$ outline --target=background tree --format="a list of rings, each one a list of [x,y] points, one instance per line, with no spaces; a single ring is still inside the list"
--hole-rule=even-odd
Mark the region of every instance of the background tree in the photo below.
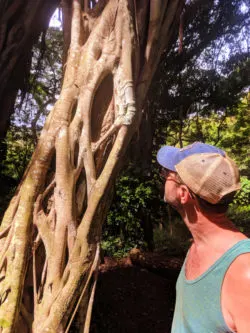
[[[171,48],[164,53],[161,63],[152,84],[144,112],[139,134],[134,138],[130,153],[133,162],[122,176],[121,183],[117,184],[117,198],[114,202],[108,219],[108,224],[104,224],[104,248],[106,253],[120,255],[123,249],[141,245],[144,241],[144,234],[135,232],[133,221],[139,221],[140,228],[151,223],[151,227],[144,229],[151,230],[155,228],[156,241],[168,248],[168,252],[174,248],[183,252],[182,240],[191,237],[187,234],[183,238],[184,232],[175,213],[165,208],[160,199],[161,192],[157,188],[159,181],[159,171],[155,162],[155,153],[161,145],[168,144],[181,146],[196,141],[200,141],[216,144],[227,150],[236,160],[241,168],[241,174],[245,176],[249,167],[247,160],[249,155],[248,120],[246,120],[249,107],[244,98],[249,88],[250,67],[249,58],[250,53],[249,44],[249,8],[245,1],[222,1],[203,1],[201,6],[199,2],[191,2],[186,5],[183,19],[183,48],[181,53],[178,52],[179,46],[177,39],[178,34],[174,35],[175,40]],[[134,195],[138,186],[139,191],[151,191],[151,197],[136,200]],[[245,221],[245,216],[239,216],[242,204],[233,207],[235,222],[238,218]],[[125,188],[134,188],[133,194],[121,190],[126,178]],[[126,225],[126,238],[120,236],[122,225]],[[167,231],[167,238],[160,239],[166,232],[157,228],[160,224]],[[239,122],[241,126],[237,125],[236,133],[233,125]],[[122,218],[123,224],[117,224]],[[177,229],[173,236],[173,228]],[[134,218],[129,218],[129,213]],[[122,210],[127,214],[121,214]]]
[[[6,134],[9,124],[10,117],[13,111],[16,97],[18,89],[25,87],[27,80],[30,68],[32,53],[32,47],[37,40],[41,32],[47,29],[50,17],[59,3],[59,0],[38,0],[35,2],[31,0],[27,1],[21,0],[10,1],[0,0],[0,77],[1,81],[0,94],[0,161],[5,155],[5,146],[2,141]]]
[[[33,332],[59,332],[67,331],[74,313],[80,303],[82,319],[78,323],[78,329],[85,324],[85,332],[88,331],[95,284],[91,287],[91,279],[98,264],[101,227],[111,200],[110,191],[116,175],[122,164],[127,145],[140,122],[142,108],[152,77],[159,62],[161,54],[170,41],[174,31],[178,29],[178,22],[183,6],[183,1],[173,0],[166,2],[146,1],[99,1],[94,8],[82,13],[80,1],[73,0],[71,12],[64,8],[66,18],[72,17],[70,46],[61,94],[47,120],[32,158],[18,189],[4,216],[0,229],[1,241],[0,265],[1,273],[0,291],[2,300],[0,308],[0,324],[3,332],[12,332],[18,327],[22,327],[22,332],[33,330]],[[68,34],[64,33],[66,43]]]
[[[250,16],[248,3],[244,1],[220,1],[206,0],[201,7],[198,2],[192,2],[186,8],[183,19],[183,47],[182,52],[177,53],[178,45],[176,41],[161,63],[149,95],[150,99],[149,103],[156,116],[152,118],[154,125],[152,132],[161,130],[163,120],[181,120],[193,112],[206,113],[213,111],[224,111],[238,104],[244,88],[248,87],[250,66],[249,60],[250,50],[249,30],[250,26]],[[164,142],[165,138],[161,138],[159,144]]]
[[[30,74],[24,90],[19,90],[15,105],[15,111],[11,117],[9,129],[5,138],[2,142],[6,149],[5,157],[2,156],[2,162],[0,165],[0,179],[1,185],[0,208],[0,216],[1,218],[16,187],[21,179],[33,152],[44,121],[49,112],[49,108],[53,105],[58,97],[60,91],[62,78],[62,53],[63,49],[62,36],[62,30],[50,27],[46,33],[42,33],[38,41],[34,46],[32,50],[33,57],[32,58]]]

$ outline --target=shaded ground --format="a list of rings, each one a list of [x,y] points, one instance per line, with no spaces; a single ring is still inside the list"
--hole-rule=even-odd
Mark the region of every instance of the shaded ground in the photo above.
[[[91,333],[148,333],[166,333],[170,332],[174,307],[176,274],[170,274],[170,278],[151,272],[148,269],[133,265],[129,258],[119,262],[105,258],[105,264],[101,265],[92,317]]]

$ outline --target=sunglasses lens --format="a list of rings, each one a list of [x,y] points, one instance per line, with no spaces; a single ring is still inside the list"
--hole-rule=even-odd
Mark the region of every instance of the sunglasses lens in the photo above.
[[[160,173],[161,177],[166,178],[167,178],[167,177],[169,173],[169,171],[167,169],[163,168],[162,168]]]

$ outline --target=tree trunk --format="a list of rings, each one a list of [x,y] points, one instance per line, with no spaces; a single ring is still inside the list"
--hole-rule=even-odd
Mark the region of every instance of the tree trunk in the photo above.
[[[0,314],[0,322],[1,332],[68,332],[73,317],[80,304],[84,332],[88,333],[99,258],[99,250],[102,225],[111,201],[110,191],[116,176],[122,164],[127,145],[138,127],[140,122],[143,103],[161,54],[175,29],[178,29],[178,21],[183,5],[183,0],[158,1],[110,0],[99,1],[97,5],[86,13],[81,12],[80,0],[72,0],[72,10],[71,39],[62,90],[60,96],[46,122],[36,149],[22,181],[4,216],[0,231],[0,293],[1,297]]]

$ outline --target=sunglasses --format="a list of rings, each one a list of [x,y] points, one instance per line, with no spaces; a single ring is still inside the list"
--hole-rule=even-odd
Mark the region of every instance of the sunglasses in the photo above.
[[[165,179],[168,178],[170,171],[171,170],[162,167],[160,171],[160,174],[161,178]]]
[[[182,182],[180,182],[176,179],[172,177],[169,175],[172,171],[163,167],[162,167],[160,171],[160,175],[163,180],[166,181],[172,181],[176,183],[177,184],[181,185],[185,185],[187,188],[191,197],[194,199],[195,198],[195,194]]]
[[[181,183],[176,179],[174,177],[170,176],[170,174],[172,171],[168,169],[164,168],[161,168],[160,173],[161,178],[165,181],[174,181],[176,183],[181,185],[183,183]]]

